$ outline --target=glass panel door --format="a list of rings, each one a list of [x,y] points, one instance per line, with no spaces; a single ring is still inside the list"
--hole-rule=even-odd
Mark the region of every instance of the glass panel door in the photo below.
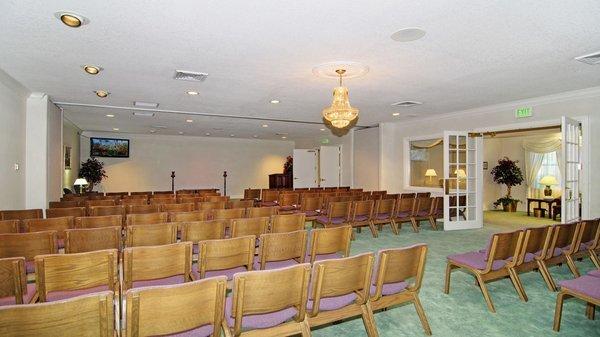
[[[481,228],[483,224],[482,199],[482,176],[483,172],[482,161],[482,151],[483,143],[481,135],[471,135],[467,132],[459,131],[444,131],[444,229],[449,230]]]
[[[579,121],[574,120],[563,116],[561,128],[562,130],[562,147],[561,166],[562,172],[561,176],[563,189],[561,199],[561,222],[566,223],[580,220],[580,210],[581,198],[579,186],[581,163],[581,127]]]

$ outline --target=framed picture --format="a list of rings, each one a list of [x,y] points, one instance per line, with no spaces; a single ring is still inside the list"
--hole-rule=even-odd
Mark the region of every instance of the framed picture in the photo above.
[[[90,137],[90,157],[105,157],[128,158],[129,156],[129,139],[102,138]]]
[[[488,168],[488,163],[489,162],[485,161],[483,163],[483,170],[487,170]]]
[[[71,147],[67,146],[66,146],[64,151],[64,158],[65,162],[64,167],[65,170],[70,170],[71,168]]]

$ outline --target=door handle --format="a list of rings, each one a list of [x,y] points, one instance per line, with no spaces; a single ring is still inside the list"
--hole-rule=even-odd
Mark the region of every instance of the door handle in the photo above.
[[[325,179],[320,179],[320,181],[325,181]]]
[[[295,177],[292,179],[297,180],[300,178]]]

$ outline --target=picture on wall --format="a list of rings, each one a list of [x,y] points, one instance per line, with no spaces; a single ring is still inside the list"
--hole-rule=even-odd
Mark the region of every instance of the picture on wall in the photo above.
[[[129,139],[100,138],[92,137],[90,140],[90,157],[106,157],[129,158]]]
[[[71,168],[71,147],[67,146],[65,148],[64,158],[65,162],[64,167],[65,170],[70,170]]]

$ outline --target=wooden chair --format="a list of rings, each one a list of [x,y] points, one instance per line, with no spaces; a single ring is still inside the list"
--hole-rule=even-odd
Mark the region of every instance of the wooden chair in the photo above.
[[[146,288],[129,289],[126,294],[126,325],[125,336],[129,337],[167,335],[182,333],[191,336],[220,336],[224,313],[226,285],[226,277],[218,277],[204,280],[194,281],[181,284],[158,286]]]
[[[49,202],[49,207],[50,209],[57,208],[68,208],[79,207],[81,206],[80,202],[76,201],[53,201]]]
[[[546,265],[544,262],[551,242],[553,226],[543,226],[541,227],[532,227],[523,229],[524,233],[522,247],[515,269],[517,273],[521,273],[537,269],[551,291],[555,291],[555,289]],[[523,295],[526,302],[528,298],[523,288]],[[489,251],[489,242],[488,247],[482,251],[484,252]]]
[[[252,271],[236,274],[234,278],[233,293],[232,297],[228,298],[225,311],[225,322],[224,327],[226,336],[253,336],[274,337],[295,335],[299,334],[304,337],[311,336],[305,308],[310,274],[310,264],[301,264],[300,265],[280,269],[264,271]]]
[[[260,217],[256,218],[243,218],[235,219],[231,220],[231,238],[253,235],[258,238],[263,234],[268,232],[269,221],[269,217]]]
[[[295,214],[281,214],[272,216],[272,220],[271,227],[269,233],[280,233],[291,232],[305,229],[305,213],[297,213]]]
[[[59,217],[61,218],[39,219],[26,219],[22,221],[23,228],[23,232],[39,232],[52,230],[57,232],[58,244],[58,248],[60,249],[64,248],[64,240],[65,236],[64,232],[66,229],[70,229],[74,228],[74,217]]]
[[[189,241],[194,243],[193,250],[193,254],[198,254],[199,250],[197,245],[198,241],[224,239],[225,237],[225,229],[229,220],[208,220],[206,221],[188,221],[180,223],[181,235],[181,242]]]
[[[123,282],[122,286],[125,291],[132,288],[161,285],[179,284],[193,280],[192,273],[192,242],[181,242],[168,245],[154,246],[132,247],[125,248],[123,258]]]
[[[345,202],[333,202],[329,203],[328,210],[326,215],[321,215],[317,217],[316,222],[317,223],[326,228],[341,226],[351,223],[350,215],[352,202],[347,201]]]
[[[200,279],[217,276],[227,276],[228,280],[232,279],[233,275],[237,272],[252,270],[255,248],[255,236],[244,236],[235,238],[216,240],[199,241],[198,273]]]
[[[588,319],[593,320],[595,315],[595,310],[596,306],[600,306],[600,294],[597,289],[600,289],[600,273],[596,272],[598,274],[585,275],[572,280],[565,280],[560,282],[561,289],[557,296],[554,319],[553,330],[558,332],[560,329],[563,303],[565,299],[572,298],[576,298],[586,302],[586,315]]]
[[[107,337],[116,335],[114,308],[113,302],[114,294],[109,291],[80,296],[57,302],[23,305],[13,305],[0,307],[0,334],[5,337],[38,337],[73,336]]]
[[[7,233],[19,233],[19,220],[0,220],[0,234]]]
[[[246,214],[246,210],[243,208],[235,208],[233,209],[217,209],[213,210],[213,219],[218,220],[228,220],[240,218],[244,218]]]
[[[164,205],[168,205],[177,204],[177,201],[175,197],[167,196],[166,198],[164,195],[159,197],[154,197],[148,200],[150,205],[155,205],[159,206],[159,208]]]
[[[132,199],[121,199],[120,203],[121,205],[126,207],[129,206],[139,206],[148,205],[148,203],[147,199],[143,198],[134,198]]]
[[[229,196],[221,196],[213,195],[209,195],[204,197],[204,201],[207,202],[222,202],[226,203],[229,202]]]
[[[118,206],[93,206],[88,208],[88,215],[91,216],[98,216],[115,215],[119,215],[123,217],[127,216],[126,215],[125,207],[121,205],[116,205]]]
[[[351,219],[351,226],[357,229],[358,232],[360,232],[362,227],[369,227],[373,237],[376,238],[378,237],[378,232],[372,222],[373,217],[374,203],[372,200],[367,200],[363,201],[354,201],[352,206]]]
[[[227,208],[231,209],[240,208],[249,208],[254,207],[255,200],[251,199],[249,200],[236,200],[228,201],[226,207]]]
[[[263,189],[261,191],[261,200],[260,205],[263,207],[267,207],[278,206],[279,190]]]
[[[374,258],[372,253],[365,253],[351,257],[319,261],[314,263],[313,268],[312,279],[307,306],[308,321],[312,328],[360,315],[362,317],[366,332],[368,336],[379,336],[375,323],[371,306],[370,295],[372,272]]]
[[[2,306],[14,304],[27,304],[31,302],[35,294],[35,284],[27,284],[27,280],[25,270],[25,258],[21,257],[15,257],[11,258],[0,258],[0,307]]]
[[[416,193],[416,196],[417,200],[419,198],[430,198],[431,196],[431,192],[418,192],[420,193]]]
[[[219,202],[200,202],[196,203],[196,210],[210,210],[225,209],[226,203],[226,202],[221,201]]]
[[[431,226],[435,230],[437,230],[437,226],[436,221],[432,219],[434,212],[434,208],[433,199],[429,197],[420,197],[415,199],[416,205],[411,216],[411,221],[413,228],[417,228],[417,232],[420,225],[420,221],[425,220],[429,221]]]
[[[598,264],[597,255],[594,250],[597,248],[600,235],[600,219],[596,219],[592,220],[587,220],[581,221],[578,225],[577,235],[574,244],[569,248],[572,248],[564,253],[567,260],[568,265],[575,277],[581,276],[577,267],[575,261],[589,255],[592,262]]]
[[[440,219],[444,220],[444,198],[440,196],[434,198],[433,203],[432,209],[433,209],[431,216],[429,217],[429,221],[437,224],[436,220]]]
[[[110,249],[121,250],[121,226],[93,228],[87,228],[69,229],[65,231],[65,253],[79,253]]]
[[[27,209],[25,210],[8,210],[0,211],[0,220],[14,220],[35,219],[39,219],[43,218],[43,209]]]
[[[384,224],[389,224],[394,234],[398,235],[399,231],[398,227],[394,219],[396,199],[381,199],[375,201],[375,210],[373,215],[373,219],[372,224],[378,226],[378,230],[381,231]]]
[[[127,226],[125,240],[127,247],[150,246],[166,245],[176,243],[177,241],[177,230],[178,226],[177,223],[161,223],[159,224],[153,224],[135,225]]]
[[[566,256],[572,253],[578,236],[578,232],[580,227],[578,223],[570,223],[566,224],[553,225],[553,235],[545,259],[541,262],[546,265],[546,268],[552,266],[561,264],[566,262],[569,269],[574,276],[576,272],[575,266],[567,260]],[[549,271],[548,276],[553,289],[557,289],[556,285],[550,272]]]
[[[352,231],[352,226],[340,226],[340,227],[316,229],[313,229],[310,234],[310,246],[309,257],[310,263],[321,260],[334,258],[347,257],[349,256]]]
[[[414,193],[401,193],[400,196],[401,199],[414,199],[416,196],[416,194]]]
[[[212,215],[212,211],[208,210],[209,211],[202,211],[180,212],[168,212],[168,222],[179,222],[198,221],[202,221],[209,220]]]
[[[86,216],[87,212],[85,207],[74,207],[72,208],[54,208],[46,209],[46,218],[69,217],[82,217]]]
[[[115,200],[110,199],[107,199],[103,200],[89,200],[85,202],[85,207],[87,208],[95,206],[114,206],[116,205]]]
[[[280,193],[278,199],[278,205],[280,206],[279,210],[279,214],[288,214],[296,212],[300,207],[300,200],[299,202],[300,195],[297,193]]]
[[[298,230],[300,231],[264,234],[260,236],[260,241],[258,259],[255,264],[254,269],[260,270],[269,269],[274,269],[286,267],[304,263],[306,255],[307,234],[307,230]]]
[[[190,212],[194,211],[194,204],[192,203],[181,203],[179,204],[173,203],[171,204],[159,204],[159,210],[162,212],[167,212],[171,213],[178,212]]]
[[[184,194],[185,195],[178,195],[176,198],[177,202],[180,203],[190,203],[194,204],[195,207],[196,203],[201,202],[203,201],[203,197],[196,196],[192,195],[188,195]]]
[[[120,215],[108,215],[104,216],[99,216],[79,217],[75,218],[75,228],[93,228],[112,227],[117,226],[122,227],[123,221],[123,217]]]
[[[23,233],[18,233],[0,234],[0,258],[21,257],[25,257],[25,270],[28,275],[34,273],[35,269],[34,257],[38,255],[58,253],[57,242],[57,235],[56,231],[44,231],[46,232]]]
[[[411,223],[414,232],[418,232],[418,227],[413,223],[411,218],[413,213],[416,206],[416,198],[407,198],[409,197],[404,198],[401,196],[396,203],[394,221],[400,231],[402,224],[407,222]]]
[[[378,264],[375,268],[374,282],[371,288],[371,301],[373,310],[386,309],[392,306],[399,305],[408,302],[414,305],[424,330],[427,335],[431,335],[431,330],[424,311],[418,296],[422,283],[425,268],[425,264],[427,252],[427,245],[423,244],[418,244],[404,248],[386,249],[378,251]],[[412,282],[408,282],[409,278]]]
[[[521,230],[511,232],[505,233],[497,233],[493,234],[487,251],[473,252],[448,256],[444,292],[449,294],[451,272],[456,268],[460,268],[474,275],[477,281],[488,307],[489,311],[496,312],[486,286],[487,281],[495,280],[505,276],[509,276],[517,293],[522,300],[526,301],[523,288],[515,269],[522,246],[524,232]]]
[[[114,249],[88,252],[71,254],[63,254],[41,255],[35,257],[36,267],[36,287],[40,302],[49,302],[62,300],[77,296],[109,290],[115,293],[119,292],[118,264],[118,251]]]
[[[108,196],[113,196],[121,198],[121,197],[129,195],[129,193],[127,192],[106,192],[105,195]]]
[[[311,196],[305,195],[302,198],[300,209],[300,212],[304,213],[306,218],[305,219],[306,221],[311,222],[311,225],[314,225],[314,222],[320,214],[321,207],[323,202],[322,198],[317,196],[312,196],[312,193]]]
[[[127,215],[132,214],[145,214],[156,213],[160,212],[160,206],[155,204],[156,205],[130,205],[126,206],[126,213]]]
[[[163,212],[161,213],[135,214],[128,214],[126,220],[126,226],[136,225],[155,224],[162,223],[166,223],[168,218],[168,213]]]
[[[274,206],[272,207],[258,207],[248,208],[247,211],[247,217],[251,218],[258,217],[270,217],[277,214],[278,210],[278,206]]]
[[[135,192],[130,192],[130,197],[135,196],[143,196],[147,197],[151,195],[152,195],[152,191],[137,191]]]
[[[153,191],[153,195],[156,196],[173,196],[176,194],[171,190],[164,190],[162,191]]]
[[[251,199],[258,200],[260,199],[261,191],[260,189],[245,189],[244,192],[244,199]]]

